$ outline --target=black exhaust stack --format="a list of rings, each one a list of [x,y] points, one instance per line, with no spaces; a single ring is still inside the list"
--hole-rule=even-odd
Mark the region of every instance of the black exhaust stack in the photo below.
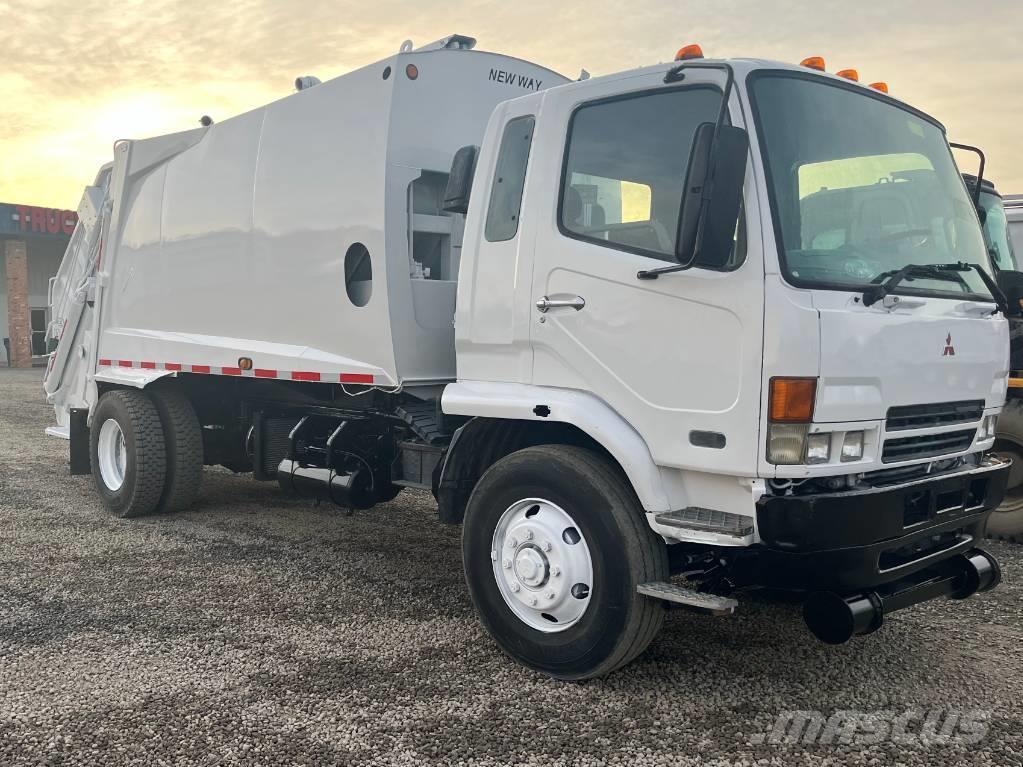
[[[818,592],[811,594],[804,605],[804,619],[810,631],[820,640],[829,644],[842,644],[854,636],[869,634],[880,628],[886,614],[932,599],[943,596],[955,599],[965,599],[976,593],[992,590],[1001,581],[1001,572],[997,560],[989,553],[981,549],[973,549],[934,566],[870,591],[843,596],[833,592]]]

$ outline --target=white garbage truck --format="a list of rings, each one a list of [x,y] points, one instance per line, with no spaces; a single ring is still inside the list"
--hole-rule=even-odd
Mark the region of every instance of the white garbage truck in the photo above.
[[[254,111],[175,135],[120,142],[81,200],[80,220],[52,289],[54,350],[44,383],[58,423],[49,431],[70,440],[70,471],[91,474],[104,504],[122,518],[184,509],[196,498],[204,464],[220,465],[350,509],[370,509],[409,487],[433,492],[443,523],[460,524],[466,585],[483,624],[510,657],[553,678],[582,679],[606,674],[637,657],[657,634],[669,603],[726,615],[747,586],[804,592],[804,616],[813,634],[833,644],[874,631],[892,611],[935,597],[964,598],[998,584],[999,564],[979,546],[988,514],[1001,501],[1010,462],[989,453],[1006,393],[1009,349],[1005,297],[993,281],[978,217],[938,121],[846,72],[830,75],[815,58],[798,65],[754,60],[711,60],[689,45],[668,63],[576,82],[517,58],[477,51],[474,39],[456,35],[330,80],[299,79],[299,91]]]

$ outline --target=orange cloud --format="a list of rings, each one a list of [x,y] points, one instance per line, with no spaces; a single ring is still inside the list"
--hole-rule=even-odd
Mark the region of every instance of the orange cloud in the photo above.
[[[951,139],[982,145],[988,152],[990,174],[1003,192],[1023,192],[1023,155],[1017,137],[1023,116],[1023,59],[1016,30],[1023,28],[1023,4],[1015,0],[991,0],[981,15],[952,0],[862,1],[852,6],[837,0],[718,0],[714,3],[659,0],[552,2],[485,3],[478,0],[379,2],[240,0],[235,2],[131,0],[114,4],[91,0],[0,0],[0,50],[5,51],[0,87],[4,105],[0,127],[0,200],[74,208],[81,188],[110,157],[112,141],[192,128],[204,113],[220,120],[289,93],[296,75],[313,74],[325,79],[392,54],[407,36],[422,44],[454,32],[476,35],[481,47],[529,59],[572,76],[583,66],[595,75],[667,60],[683,42],[700,42],[709,56],[760,57],[796,61],[810,54],[825,55],[831,69],[854,65],[867,81],[887,79],[894,94],[935,115],[948,126]]]

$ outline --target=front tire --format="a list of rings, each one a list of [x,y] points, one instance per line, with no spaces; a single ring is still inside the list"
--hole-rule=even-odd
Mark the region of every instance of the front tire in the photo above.
[[[122,518],[139,517],[153,513],[157,508],[163,491],[166,468],[164,434],[156,407],[143,392],[131,390],[112,390],[103,395],[96,406],[90,431],[90,456],[92,473],[101,498],[110,511]]]
[[[587,449],[552,444],[519,450],[497,462],[482,477],[469,500],[463,530],[463,560],[469,592],[483,624],[504,652],[523,665],[556,678],[576,681],[606,675],[630,662],[648,646],[663,623],[664,605],[637,593],[637,584],[668,579],[667,546],[648,526],[638,499],[615,463]]]

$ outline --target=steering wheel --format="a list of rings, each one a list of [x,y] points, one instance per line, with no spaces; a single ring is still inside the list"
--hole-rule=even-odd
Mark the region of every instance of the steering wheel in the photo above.
[[[852,258],[845,261],[843,265],[843,270],[846,275],[860,280],[869,281],[879,272],[877,266],[872,266],[870,262],[862,258]]]
[[[867,257],[864,251],[852,243],[846,242],[832,253],[843,257],[842,270],[848,276],[859,280],[868,281],[881,271],[880,265],[875,261]]]

